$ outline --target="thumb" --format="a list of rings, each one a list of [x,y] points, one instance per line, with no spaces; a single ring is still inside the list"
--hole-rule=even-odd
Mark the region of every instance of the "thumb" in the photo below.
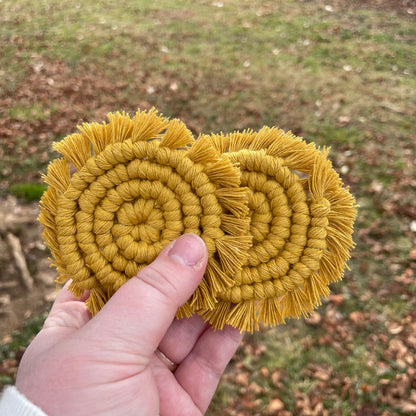
[[[175,316],[177,309],[187,301],[202,279],[207,263],[207,250],[202,239],[194,234],[185,234],[168,245],[150,265],[142,269],[138,274],[123,285],[113,296],[102,309],[84,328],[91,335],[100,339],[102,343],[122,343],[121,347],[128,347],[129,351],[135,350],[145,357],[150,357],[156,349]]]

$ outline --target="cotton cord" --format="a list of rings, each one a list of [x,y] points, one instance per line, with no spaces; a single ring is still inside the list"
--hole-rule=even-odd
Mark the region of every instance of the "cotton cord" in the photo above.
[[[292,317],[307,316],[329,293],[329,284],[342,278],[353,245],[352,234],[356,208],[355,201],[327,159],[328,149],[321,149],[279,129],[265,127],[258,132],[246,131],[223,135],[200,135],[196,141],[181,120],[168,120],[153,109],[149,111],[138,111],[133,118],[124,113],[109,113],[108,122],[83,124],[78,132],[53,145],[63,157],[51,162],[44,178],[49,187],[41,199],[40,221],[44,227],[43,237],[51,251],[59,276],[56,283],[62,284],[71,277],[70,290],[78,297],[88,290],[90,295],[86,303],[92,314],[96,314],[114,293],[141,269],[152,262],[167,244],[184,233],[194,233],[201,236],[207,246],[209,259],[204,279],[186,304],[177,311],[178,319],[198,313],[217,330],[228,324],[245,331],[256,331],[260,324],[277,325]]]
[[[327,157],[329,149],[317,149],[313,143],[308,144],[300,138],[276,128],[263,127],[259,132],[247,131],[225,135],[211,135],[215,147],[241,168],[241,185],[249,188],[249,199],[250,233],[253,237],[253,243],[242,269],[236,272],[233,285],[218,295],[216,308],[200,312],[202,316],[218,329],[227,324],[248,331],[259,330],[259,324],[272,325],[284,323],[286,318],[307,316],[321,303],[321,299],[329,294],[328,284],[342,278],[350,250],[354,245],[352,238],[353,225],[356,214],[355,200],[342,183]]]
[[[207,246],[209,259],[204,279],[190,299],[178,312],[178,317],[189,316],[197,309],[211,309],[215,306],[217,293],[232,285],[232,276],[241,268],[251,244],[251,238],[248,233],[249,224],[247,202],[247,190],[240,186],[239,170],[219,154],[207,138],[194,141],[191,132],[179,120],[167,120],[153,111],[139,112],[132,119],[124,113],[108,114],[109,122],[101,124],[83,124],[79,133],[68,137],[53,146],[64,156],[50,163],[45,181],[50,186],[41,199],[40,221],[45,227],[43,235],[51,251],[59,274],[58,283],[63,283],[71,277],[72,282],[69,288],[76,296],[80,296],[87,290],[91,293],[86,303],[91,313],[96,314],[117,289],[144,267],[152,262],[167,244],[184,233],[194,233],[201,236]],[[71,168],[76,170],[71,176]]]

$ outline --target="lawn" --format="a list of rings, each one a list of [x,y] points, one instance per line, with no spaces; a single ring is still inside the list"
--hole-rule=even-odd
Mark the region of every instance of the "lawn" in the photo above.
[[[27,188],[31,197],[41,190],[41,174],[54,154],[51,143],[73,132],[82,121],[101,121],[109,111],[123,110],[130,112],[154,106],[167,116],[180,117],[196,134],[275,125],[319,144],[331,146],[330,158],[360,206],[355,235],[356,247],[343,281],[332,285],[332,294],[309,320],[288,321],[286,325],[248,335],[228,368],[207,415],[378,415],[383,416],[416,414],[416,306],[415,296],[416,246],[416,126],[416,7],[414,1],[247,1],[123,0],[116,3],[105,0],[95,1],[18,0],[0,2],[0,196]],[[14,334],[12,340],[0,346],[0,360],[13,359],[42,324],[39,317]],[[2,375],[0,382],[11,382],[14,375]]]

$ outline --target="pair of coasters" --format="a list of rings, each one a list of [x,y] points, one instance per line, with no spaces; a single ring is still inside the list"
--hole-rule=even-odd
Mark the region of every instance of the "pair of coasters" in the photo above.
[[[341,279],[353,245],[352,234],[356,210],[355,201],[327,159],[328,149],[321,150],[297,137],[276,128],[262,128],[259,132],[247,131],[223,135],[200,135],[197,140],[181,121],[164,117],[153,109],[149,111],[138,111],[133,118],[124,113],[109,113],[108,122],[83,124],[76,133],[52,145],[63,156],[50,163],[44,179],[48,187],[41,199],[39,220],[44,226],[43,238],[50,250],[59,275],[57,284],[73,279],[69,289],[79,298],[87,289],[90,294],[86,304],[94,316],[118,288],[141,269],[152,262],[166,245],[184,233],[195,233],[203,239],[208,249],[208,265],[203,279],[191,298],[177,312],[178,318],[198,313],[217,330],[228,324],[245,331],[257,330],[260,323],[271,326],[283,323],[287,317],[307,316],[329,294],[328,283]]]

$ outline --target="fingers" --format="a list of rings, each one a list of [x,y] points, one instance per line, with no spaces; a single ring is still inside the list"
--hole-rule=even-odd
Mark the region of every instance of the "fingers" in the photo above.
[[[157,348],[172,361],[177,364],[180,364],[191,351],[201,334],[207,329],[208,325],[199,315],[194,315],[191,317],[178,320],[174,320]]]
[[[84,302],[89,296],[89,292],[85,291],[81,298],[77,298],[72,292],[68,290],[69,287],[72,282],[72,279],[71,279],[67,281],[63,287],[59,292],[57,297],[55,300],[53,307],[58,304],[66,302],[73,301],[80,302],[78,301]]]
[[[159,395],[159,416],[182,416],[187,415],[198,416],[202,416],[202,413],[193,401],[191,396],[187,393],[177,381],[174,374],[156,357],[154,357],[151,364],[153,375],[155,378]]]
[[[133,352],[139,352],[142,357],[150,358],[162,339],[173,319],[178,308],[185,303],[197,287],[203,276],[207,261],[207,251],[202,239],[193,234],[185,234],[167,246],[152,264],[141,270],[136,277],[131,279],[118,290],[100,312],[87,324],[89,334],[113,345],[121,344],[122,348],[128,348]]]
[[[63,340],[84,326],[91,319],[91,315],[84,302],[85,298],[77,299],[72,293],[68,291],[68,287],[71,282],[69,281],[59,293],[44,324],[42,329],[27,350],[41,352],[49,348]],[[86,293],[85,297],[89,296]]]
[[[86,292],[81,299],[76,298],[68,289],[71,281],[68,281],[59,293],[44,324],[43,329],[54,328],[67,328],[74,331],[85,325],[90,320],[91,316],[84,302],[88,295]]]
[[[214,394],[221,376],[230,360],[237,349],[243,337],[239,330],[230,326],[226,326],[223,330],[215,331],[210,328],[204,332],[198,341],[193,350],[177,369],[175,372],[175,376],[178,382],[189,395],[200,410],[204,415]]]

